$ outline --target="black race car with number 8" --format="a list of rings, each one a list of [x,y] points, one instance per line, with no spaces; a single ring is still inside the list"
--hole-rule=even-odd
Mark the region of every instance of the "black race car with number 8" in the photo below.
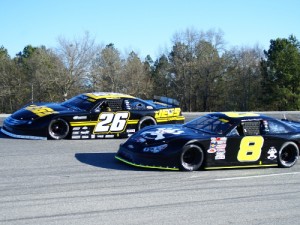
[[[192,171],[202,169],[217,169],[232,168],[255,167],[267,167],[278,166],[287,168],[292,166],[297,162],[299,155],[300,133],[300,123],[284,120],[280,120],[270,117],[254,113],[246,113],[228,112],[226,113],[213,113],[205,115],[182,125],[170,125],[152,126],[144,128],[130,137],[125,143],[120,145],[118,152],[115,157],[122,162],[138,167],[164,169],[171,170],[183,170]]]
[[[177,100],[165,97],[155,97],[154,100],[143,100],[129,95],[117,93],[98,92],[96,93],[87,93],[76,96],[62,103],[32,104],[17,111],[7,118],[5,120],[1,131],[6,135],[17,138],[38,139],[62,139],[66,138],[77,139],[85,139],[127,137],[146,126],[159,124],[172,123],[183,123],[184,119]]]

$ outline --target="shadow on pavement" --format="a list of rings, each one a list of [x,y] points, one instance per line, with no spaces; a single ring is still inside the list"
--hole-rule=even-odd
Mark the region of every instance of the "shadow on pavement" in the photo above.
[[[125,170],[135,170],[138,168],[132,167],[131,167],[123,163],[122,163],[116,159],[115,158],[115,153],[76,153],[75,156],[76,159],[82,163],[97,167],[106,168],[106,169]]]
[[[119,170],[136,171],[146,171],[148,172],[152,171],[161,172],[165,172],[168,170],[161,170],[149,168],[144,168],[131,166],[121,162],[119,160],[115,159],[115,153],[75,153],[75,158],[82,163],[93,166],[98,167],[109,169]]]

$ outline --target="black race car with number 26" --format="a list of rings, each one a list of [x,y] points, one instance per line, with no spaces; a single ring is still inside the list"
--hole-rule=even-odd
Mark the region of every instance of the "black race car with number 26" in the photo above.
[[[164,125],[147,127],[132,135],[125,143],[120,145],[118,152],[115,157],[122,162],[135,166],[147,168],[152,168],[174,170],[185,170],[190,171],[202,169],[217,169],[232,168],[255,167],[265,167],[278,166],[287,168],[292,166],[297,162],[299,155],[300,133],[300,123],[284,120],[280,120],[270,117],[254,113],[246,113],[228,112],[226,113],[213,113],[202,116],[182,125]]]
[[[7,118],[5,120],[1,131],[6,135],[17,138],[38,139],[62,139],[66,138],[77,139],[86,139],[124,137],[128,137],[145,126],[169,123],[183,123],[184,119],[177,100],[165,97],[155,97],[154,100],[143,100],[129,95],[117,93],[98,92],[96,93],[87,93],[76,96],[62,103],[32,104],[17,111]]]

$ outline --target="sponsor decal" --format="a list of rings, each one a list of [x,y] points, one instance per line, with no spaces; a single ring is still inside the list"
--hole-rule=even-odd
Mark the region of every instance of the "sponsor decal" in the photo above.
[[[126,132],[129,133],[135,133],[135,129],[127,129]]]
[[[77,131],[81,129],[81,127],[73,127],[73,131]]]
[[[173,128],[158,128],[155,130],[142,132],[141,135],[143,138],[148,139],[160,140],[165,138],[165,136],[163,135],[168,134],[179,135],[185,132],[179,129]]]
[[[271,147],[268,151],[267,154],[268,152],[268,157],[267,158],[271,160],[275,160],[277,157],[276,153],[277,155],[277,151],[275,147]]]
[[[209,148],[211,149],[207,150],[207,152],[213,154],[217,152],[218,151],[214,148]]]
[[[171,117],[175,117],[180,116],[181,109],[179,108],[175,108],[171,109],[161,109],[155,112],[155,118],[158,119]]]
[[[72,139],[81,139],[81,136],[79,135],[72,135]]]
[[[164,144],[159,146],[145,147],[143,150],[143,152],[145,152],[158,153],[162,151],[169,145],[166,144]]]
[[[219,152],[225,152],[225,146],[224,148],[216,147],[216,151]]]
[[[215,158],[216,160],[225,159],[225,152],[216,152]]]
[[[226,142],[225,144],[223,143],[216,145],[216,148],[220,148],[218,149],[224,148],[225,150],[226,146]]]
[[[105,135],[105,138],[114,138],[114,135]]]
[[[212,137],[211,140],[210,147],[208,151],[208,153],[216,154],[215,155],[215,160],[220,160],[225,159],[226,148],[227,144],[227,137]]]
[[[82,120],[87,119],[87,116],[74,116],[73,119],[76,120]]]
[[[216,147],[216,145],[212,143],[210,145],[211,149],[212,148]]]

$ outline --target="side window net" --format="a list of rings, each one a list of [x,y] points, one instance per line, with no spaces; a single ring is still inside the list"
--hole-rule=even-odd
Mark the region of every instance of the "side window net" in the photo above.
[[[111,110],[112,111],[120,111],[122,110],[122,106],[123,100],[121,99],[118,99],[114,100],[107,100],[108,106]]]
[[[244,121],[241,123],[241,127],[238,128],[240,135],[251,136],[260,135],[260,129],[261,121]]]

